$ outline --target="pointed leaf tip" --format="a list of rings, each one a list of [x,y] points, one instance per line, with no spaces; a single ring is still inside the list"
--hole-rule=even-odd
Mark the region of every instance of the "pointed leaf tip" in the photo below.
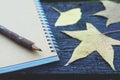
[[[63,66],[68,66],[70,64],[68,63],[67,63]]]
[[[90,23],[86,23],[87,29],[91,29],[96,28]]]

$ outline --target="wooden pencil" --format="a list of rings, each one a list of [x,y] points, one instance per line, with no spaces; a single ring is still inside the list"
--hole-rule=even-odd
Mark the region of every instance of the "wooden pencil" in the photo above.
[[[0,33],[6,36],[7,37],[20,45],[25,47],[26,48],[30,49],[31,50],[35,50],[42,51],[40,48],[35,45],[35,43],[17,34],[16,33],[9,30],[5,27],[1,25],[0,26]]]

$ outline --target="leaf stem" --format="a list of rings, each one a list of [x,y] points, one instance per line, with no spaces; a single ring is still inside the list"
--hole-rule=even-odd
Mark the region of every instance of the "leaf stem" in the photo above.
[[[61,13],[61,11],[54,7],[52,7],[53,9],[59,13]]]
[[[108,34],[113,33],[120,32],[120,30],[116,30],[112,31],[105,32],[102,34]]]

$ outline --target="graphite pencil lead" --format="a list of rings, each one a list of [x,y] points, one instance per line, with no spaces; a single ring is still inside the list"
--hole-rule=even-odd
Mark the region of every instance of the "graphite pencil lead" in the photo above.
[[[42,51],[40,48],[34,45],[32,45],[32,49],[35,50]]]

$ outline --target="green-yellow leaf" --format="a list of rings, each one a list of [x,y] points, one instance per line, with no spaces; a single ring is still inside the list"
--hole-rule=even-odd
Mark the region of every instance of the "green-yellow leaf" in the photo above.
[[[80,8],[76,8],[63,12],[62,12],[57,9],[53,7],[53,9],[60,13],[60,15],[55,24],[55,26],[65,26],[72,25],[76,23],[80,20],[81,16],[82,12],[81,14],[81,9]]]
[[[95,14],[92,15],[102,16],[108,18],[108,20],[106,24],[108,26],[113,23],[115,23],[120,22],[120,4],[115,2],[109,1],[101,1],[105,7],[105,10],[98,12]]]
[[[97,51],[106,62],[110,65],[113,70],[115,70],[114,63],[113,65],[114,57],[114,51],[112,47],[112,45],[120,45],[120,41],[118,40],[113,39],[103,34],[96,29],[92,24],[88,23],[87,24],[87,30],[75,31],[63,31],[64,33],[72,37],[81,41],[82,41],[74,50],[72,56],[66,65],[68,65],[74,61],[79,59],[84,58],[91,54],[93,51]]]

